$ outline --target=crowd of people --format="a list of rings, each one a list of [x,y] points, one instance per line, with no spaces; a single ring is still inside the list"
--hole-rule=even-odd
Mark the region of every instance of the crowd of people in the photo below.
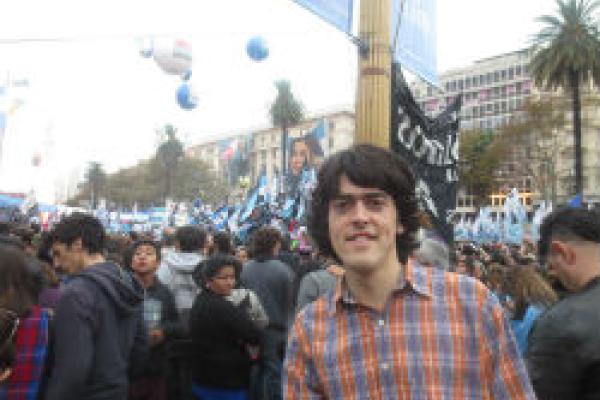
[[[388,151],[367,145],[358,145],[329,157],[321,166],[307,223],[312,246],[292,249],[286,233],[267,225],[255,230],[247,244],[226,232],[199,225],[165,229],[160,243],[145,235],[109,236],[95,216],[77,213],[64,218],[47,233],[34,226],[0,225],[0,399],[90,400],[375,398],[432,399],[600,399],[600,312],[595,303],[600,300],[600,213],[576,208],[557,209],[541,225],[539,242],[520,245],[457,243],[450,247],[432,236],[419,237],[420,214],[415,195],[415,178],[405,162]]]

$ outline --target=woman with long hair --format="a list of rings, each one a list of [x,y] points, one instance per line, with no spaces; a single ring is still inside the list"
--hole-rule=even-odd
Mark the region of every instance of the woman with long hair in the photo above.
[[[27,398],[35,398],[39,394],[48,351],[50,314],[48,310],[41,308],[38,303],[38,298],[43,286],[39,266],[33,258],[28,258],[21,250],[14,246],[0,245],[0,308],[11,310],[19,319],[19,323],[14,334],[14,359],[11,376],[0,387],[0,399]]]
[[[511,326],[516,337],[521,354],[526,353],[528,341],[527,343],[529,333],[534,323],[544,310],[554,304],[558,299],[557,295],[551,287],[544,279],[533,267],[518,265],[509,268],[506,275],[504,290],[506,294],[510,297],[512,306]]]

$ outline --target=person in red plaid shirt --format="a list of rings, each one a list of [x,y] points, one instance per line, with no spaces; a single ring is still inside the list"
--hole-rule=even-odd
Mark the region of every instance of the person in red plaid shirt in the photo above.
[[[18,247],[10,245],[0,245],[0,308],[10,311],[14,316],[11,330],[4,331],[1,336],[10,337],[10,343],[13,347],[10,368],[11,372],[6,381],[0,384],[0,400],[33,400],[38,398],[48,352],[50,311],[41,308],[38,304],[37,299],[42,287],[40,281],[36,279],[36,267],[33,260],[26,258],[24,253]],[[9,320],[4,320],[0,332],[5,330],[4,322]],[[1,345],[4,349],[6,344]]]
[[[534,394],[514,337],[499,301],[483,284],[471,278],[433,268],[422,267],[409,256],[416,247],[415,234],[419,226],[419,213],[415,190],[415,178],[407,163],[391,152],[371,145],[357,145],[330,157],[319,170],[318,185],[313,194],[312,209],[309,219],[309,230],[320,251],[339,260],[345,271],[344,277],[339,280],[335,291],[307,306],[298,314],[288,340],[283,379],[283,391],[285,399],[535,399]]]

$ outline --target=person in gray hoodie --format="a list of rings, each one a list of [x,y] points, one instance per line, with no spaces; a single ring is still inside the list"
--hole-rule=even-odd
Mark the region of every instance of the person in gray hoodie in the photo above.
[[[188,327],[189,323],[189,313],[196,297],[200,289],[194,280],[193,273],[200,262],[205,260],[204,250],[206,242],[206,232],[195,226],[184,226],[178,228],[175,233],[175,250],[164,255],[157,273],[158,279],[167,286],[175,298],[176,306],[181,319],[183,327]]]
[[[113,263],[105,261],[103,254],[105,239],[104,229],[97,219],[89,215],[75,213],[61,221],[55,228],[53,236],[53,256],[60,260],[62,267],[70,276],[57,306],[54,322],[54,345],[46,394],[46,400],[127,400],[128,381],[144,364],[147,357],[148,347],[142,316],[143,287],[130,273]]]

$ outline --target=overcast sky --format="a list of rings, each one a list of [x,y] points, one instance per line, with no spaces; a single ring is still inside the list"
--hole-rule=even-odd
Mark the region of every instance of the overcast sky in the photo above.
[[[43,1],[3,0],[0,30],[0,82],[5,74],[13,79],[27,78],[30,88],[9,90],[0,105],[5,109],[14,107],[16,98],[24,101],[8,118],[0,176],[0,190],[28,191],[34,185],[43,200],[50,201],[56,179],[83,168],[88,161],[100,161],[108,171],[131,165],[153,153],[157,143],[155,131],[166,123],[174,123],[187,145],[230,132],[243,132],[268,125],[267,110],[275,95],[273,81],[283,78],[291,80],[293,93],[304,103],[309,114],[353,106],[356,86],[356,50],[347,37],[289,0],[211,0],[150,2],[113,0],[93,1]],[[554,0],[437,0],[438,71],[464,66],[476,60],[525,47],[538,26],[534,22],[535,16],[554,12]],[[181,81],[176,77],[165,74],[154,62],[139,55],[139,39],[163,35],[186,39],[193,47],[192,84],[198,89],[199,105],[194,111],[184,111],[175,103],[175,92]],[[245,54],[246,41],[257,34],[267,39],[270,57],[261,63],[252,62]],[[42,162],[37,170],[30,163],[35,153],[41,154]],[[42,41],[26,41],[22,39],[61,39]]]

